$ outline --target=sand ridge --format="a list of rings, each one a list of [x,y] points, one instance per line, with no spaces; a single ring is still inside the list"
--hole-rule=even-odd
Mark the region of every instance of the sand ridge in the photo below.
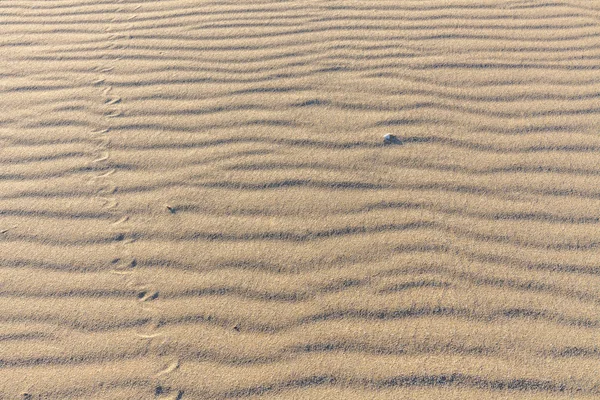
[[[13,0],[0,3],[0,346],[0,399],[438,399],[591,399],[600,397],[600,267],[598,263],[600,237],[599,68],[600,6],[585,0],[272,1],[165,1]],[[397,135],[404,144],[383,146],[386,133]]]

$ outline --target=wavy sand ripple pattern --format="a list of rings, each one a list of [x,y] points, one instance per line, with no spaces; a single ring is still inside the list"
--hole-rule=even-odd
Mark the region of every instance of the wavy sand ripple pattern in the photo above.
[[[183,1],[53,0],[38,2],[11,0],[0,3],[0,331],[0,399],[296,399],[301,398],[380,399],[591,399],[600,397],[600,155],[600,67],[600,7],[589,1],[484,0],[368,1]],[[403,139],[403,146],[382,146],[381,137],[390,131]]]

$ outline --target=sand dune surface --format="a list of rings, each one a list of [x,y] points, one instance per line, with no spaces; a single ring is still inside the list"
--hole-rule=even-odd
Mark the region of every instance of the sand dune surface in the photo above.
[[[587,0],[405,0],[218,1],[156,0],[9,0],[0,2],[0,399],[598,399],[600,390],[600,3]],[[402,143],[383,145],[384,134],[395,134]]]

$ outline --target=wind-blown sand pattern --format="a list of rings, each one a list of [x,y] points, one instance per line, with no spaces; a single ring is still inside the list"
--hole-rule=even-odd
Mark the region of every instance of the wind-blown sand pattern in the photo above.
[[[159,1],[0,1],[0,399],[551,399],[600,398],[600,3],[593,1],[354,1]],[[397,135],[404,145],[381,145],[385,133]]]

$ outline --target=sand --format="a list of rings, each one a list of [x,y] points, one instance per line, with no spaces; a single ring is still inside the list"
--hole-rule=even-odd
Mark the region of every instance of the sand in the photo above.
[[[591,399],[600,397],[600,41],[600,3],[588,0],[538,1],[461,0],[163,1],[0,1],[0,399]],[[384,134],[395,134],[403,143],[383,146]]]

